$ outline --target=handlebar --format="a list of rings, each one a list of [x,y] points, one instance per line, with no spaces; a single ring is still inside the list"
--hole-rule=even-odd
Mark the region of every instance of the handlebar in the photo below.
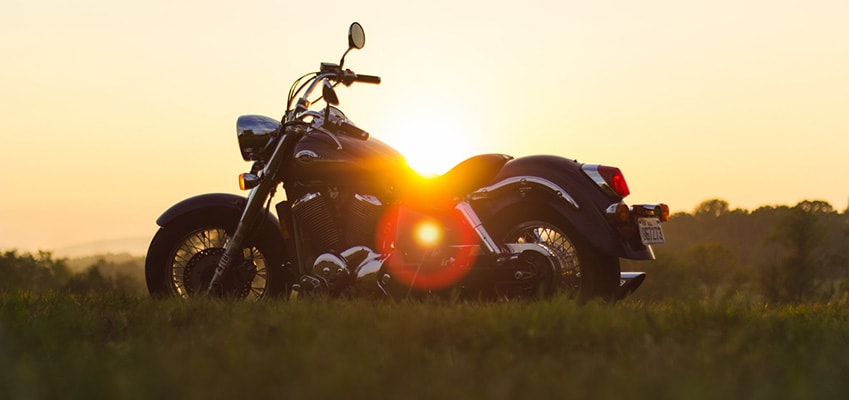
[[[378,76],[374,76],[368,75],[356,74],[354,80],[356,82],[358,82],[374,84],[380,84],[382,79]]]
[[[338,64],[322,63],[319,74],[322,75],[326,75],[331,79],[348,86],[355,82],[375,84],[381,84],[381,77],[377,76],[358,74],[349,69],[342,69]]]
[[[340,131],[348,135],[361,140],[367,140],[369,137],[369,133],[366,131],[357,127],[354,125],[344,121],[339,125]]]
[[[287,111],[284,120],[293,119],[298,119],[309,114],[308,110],[311,104],[308,98],[320,82],[336,81],[333,85],[327,84],[332,92],[333,87],[340,83],[349,86],[356,82],[374,84],[380,84],[382,79],[378,76],[358,74],[349,69],[342,69],[339,65],[328,63],[322,63],[320,71],[315,73],[305,75],[295,81],[290,89],[287,104]],[[351,124],[341,122],[332,124],[342,133],[363,140],[368,139],[369,133]],[[298,97],[297,105],[293,110],[293,100]],[[308,77],[307,81],[300,84],[301,80]]]

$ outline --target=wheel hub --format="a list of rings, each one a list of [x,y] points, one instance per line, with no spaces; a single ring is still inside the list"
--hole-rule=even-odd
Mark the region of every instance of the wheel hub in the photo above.
[[[192,295],[206,292],[213,277],[219,261],[224,252],[224,248],[210,248],[199,251],[188,262],[183,273],[183,279],[187,292]],[[216,295],[225,295],[239,297],[245,297],[250,289],[250,283],[256,273],[256,268],[251,262],[249,266],[243,265],[246,261],[235,260],[234,264],[226,271],[219,281],[218,288],[213,288]]]
[[[560,264],[560,277],[553,277],[557,286],[569,296],[576,296],[581,286],[581,266],[577,256],[575,247],[570,238],[558,229],[545,223],[535,222],[518,229],[512,236],[518,243],[536,243],[548,251]]]

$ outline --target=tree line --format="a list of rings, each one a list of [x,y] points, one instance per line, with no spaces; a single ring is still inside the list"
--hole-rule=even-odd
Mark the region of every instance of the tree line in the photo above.
[[[730,208],[727,200],[711,199],[701,203],[690,213],[676,213],[663,225],[667,243],[654,248],[657,259],[651,263],[623,262],[623,270],[642,270],[648,273],[646,281],[633,297],[640,299],[721,300],[736,297],[768,302],[793,303],[846,299],[849,295],[849,209],[840,214],[827,202],[805,200],[793,206],[765,206],[752,211]]]
[[[85,260],[87,266],[76,271],[67,258],[55,258],[52,253],[45,251],[34,253],[19,253],[15,250],[0,252],[0,291],[51,292],[64,292],[77,294],[95,292],[121,292],[131,294],[139,294],[144,293],[143,258],[114,261],[108,260],[109,256],[101,256],[91,260]]]
[[[644,271],[649,274],[645,282],[631,298],[647,301],[682,300],[723,300],[741,297],[754,301],[793,303],[849,299],[849,208],[841,214],[825,201],[803,201],[793,206],[765,206],[755,210],[731,209],[726,200],[712,199],[701,203],[691,212],[675,213],[663,226],[667,243],[653,248],[657,259],[651,262],[623,260],[622,271]],[[13,250],[0,253],[0,290],[87,292],[96,291],[117,291],[141,295],[145,294],[143,258],[97,256],[74,260],[53,257],[50,252],[22,253]]]

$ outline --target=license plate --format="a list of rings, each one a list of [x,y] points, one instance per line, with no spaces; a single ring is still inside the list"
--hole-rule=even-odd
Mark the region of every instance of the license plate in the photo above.
[[[638,218],[637,222],[641,238],[643,244],[647,245],[656,244],[661,244],[665,243],[665,240],[661,226],[660,220],[657,218]]]

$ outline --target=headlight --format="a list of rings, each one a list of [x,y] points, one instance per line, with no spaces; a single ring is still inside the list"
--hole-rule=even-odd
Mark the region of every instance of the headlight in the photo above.
[[[245,161],[257,161],[263,159],[274,134],[279,131],[281,124],[279,121],[268,117],[256,115],[246,115],[238,117],[237,124],[237,136],[242,156]]]

